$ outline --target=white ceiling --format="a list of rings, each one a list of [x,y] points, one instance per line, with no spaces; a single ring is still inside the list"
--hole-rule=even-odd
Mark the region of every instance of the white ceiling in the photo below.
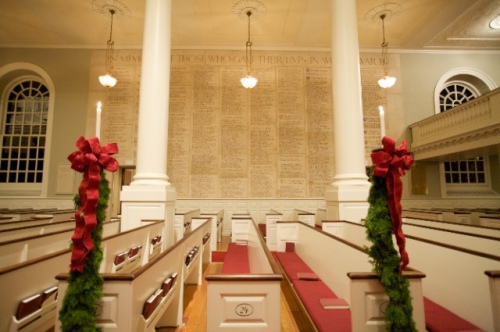
[[[328,49],[330,45],[330,0],[173,0],[172,43],[173,48],[213,48],[244,49],[247,36],[247,21],[245,15],[239,15],[245,7],[258,7],[262,12],[252,15],[251,32],[254,49]],[[428,50],[500,50],[500,30],[490,29],[489,22],[500,13],[500,0],[356,0],[360,49],[379,49],[382,39],[382,25],[379,17],[381,12],[387,12],[386,36],[390,49]],[[142,43],[145,0],[0,0],[0,47],[87,48],[104,48],[109,37],[110,23],[109,8],[115,8],[118,13],[114,16],[113,37],[116,49],[141,48]]]

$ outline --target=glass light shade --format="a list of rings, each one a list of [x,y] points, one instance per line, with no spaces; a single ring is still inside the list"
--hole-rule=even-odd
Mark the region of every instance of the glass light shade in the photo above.
[[[243,87],[247,88],[251,88],[255,87],[258,81],[257,79],[249,75],[240,80]]]
[[[491,20],[489,26],[491,27],[489,28],[496,29],[500,29],[500,15],[497,15],[496,17]]]
[[[105,74],[107,75],[103,75],[99,76],[99,80],[102,86],[103,85],[105,87],[110,88],[108,87],[113,87],[116,85],[117,81],[118,80],[109,74]]]
[[[395,83],[397,78],[389,76],[385,76],[379,80],[378,81],[379,86],[383,88],[388,88],[392,87]]]

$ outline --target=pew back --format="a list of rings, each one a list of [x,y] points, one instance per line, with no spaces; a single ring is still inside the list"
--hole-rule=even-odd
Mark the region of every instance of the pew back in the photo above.
[[[377,279],[373,277],[372,266],[369,262],[369,258],[359,243],[332,235],[300,222],[278,222],[278,251],[285,251],[286,242],[294,242],[295,251],[300,257],[314,272],[337,296],[346,300],[351,306],[351,314],[353,331],[378,331],[384,328],[384,315],[380,308],[379,304],[387,299],[381,286]],[[425,330],[421,279],[424,275],[418,272],[410,281],[414,319],[417,325],[417,329],[421,331]],[[365,276],[355,279],[349,276],[354,274]],[[365,278],[368,274],[371,278]]]
[[[452,223],[436,221],[425,219],[418,219],[416,218],[402,217],[403,223],[410,223],[430,227],[446,229],[454,231],[474,234],[488,236],[496,237],[500,237],[500,228],[490,227],[475,225],[471,225]]]
[[[280,285],[282,278],[280,270],[271,254],[267,248],[264,240],[254,221],[248,216],[241,216],[236,218],[232,218],[233,234],[236,226],[238,240],[247,240],[248,257],[250,268],[250,274],[218,274],[206,276],[208,286],[207,293],[207,331],[245,330],[250,331],[280,331]]]
[[[283,213],[273,210],[269,211],[271,212],[266,213],[265,219],[266,235],[266,243],[269,250],[273,251],[277,251],[277,222],[283,220]]]
[[[210,250],[209,245],[203,246],[203,238],[211,229],[211,219],[207,222],[188,234],[172,246],[161,253],[132,273],[116,273],[112,274],[104,273],[103,296],[99,304],[103,308],[96,322],[103,332],[110,332],[133,331],[140,332],[144,331],[155,332],[155,326],[182,326],[183,303],[184,281],[190,282],[191,278],[201,282],[201,267],[209,255],[201,255],[187,267],[184,260],[194,246],[199,246],[201,250]],[[156,307],[148,318],[143,317],[143,310],[149,297],[157,291],[168,277],[175,273],[179,274],[175,283],[167,294]],[[57,275],[62,299],[67,288],[66,274]],[[60,322],[56,320],[56,331],[60,329]],[[61,307],[62,301],[58,301],[58,313]],[[191,277],[192,273],[197,275]]]
[[[0,236],[1,242],[3,242],[42,234],[55,232],[72,228],[74,228],[75,222],[71,220],[68,220],[54,223],[50,222],[50,219],[43,219],[33,225],[25,225],[19,224],[26,221],[21,221],[13,222],[13,224],[17,224],[20,227],[16,227],[3,230],[0,230]]]
[[[466,242],[469,237],[463,236],[463,239],[451,244],[445,243],[411,235],[406,233],[406,224],[402,226],[406,234],[406,247],[410,260],[410,267],[425,272],[426,277],[423,281],[424,287],[424,295],[428,298],[463,318],[487,331],[493,331],[493,315],[491,305],[488,300],[490,296],[488,282],[484,276],[484,271],[500,269],[500,256],[481,252],[476,247],[475,251],[461,247],[462,243]],[[365,231],[364,226],[355,223],[345,222],[336,222],[338,227],[344,228],[340,232],[337,228],[337,235],[349,241],[362,241]],[[360,244],[369,245],[365,238]],[[323,222],[324,229],[328,230],[327,223]],[[447,237],[443,236],[443,240]]]
[[[17,239],[0,243],[0,268],[4,268],[12,264],[16,264],[49,254],[53,252],[69,248],[71,241],[71,237],[74,232],[74,226],[65,230]],[[103,223],[103,237],[118,233],[119,229],[119,221],[109,222]]]
[[[186,211],[176,211],[174,221],[174,229],[175,237],[174,242],[178,241],[186,235],[187,233],[191,231],[191,218],[200,216],[200,212],[199,208],[194,210]]]

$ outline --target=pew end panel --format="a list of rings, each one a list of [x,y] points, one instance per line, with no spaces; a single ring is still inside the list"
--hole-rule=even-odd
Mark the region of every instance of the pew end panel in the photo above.
[[[485,273],[488,277],[490,293],[491,306],[493,315],[494,322],[493,320],[494,331],[500,331],[500,270],[491,270],[489,271],[485,271]]]
[[[271,331],[276,332],[280,331],[280,310],[281,282],[283,278],[279,268],[272,255],[269,251],[257,225],[248,217],[233,219],[233,227],[236,223],[239,231],[238,239],[245,243],[241,245],[234,243],[229,248],[223,268],[223,274],[206,275],[207,285],[207,331]],[[248,266],[240,266],[243,257],[240,248],[245,248],[244,253],[248,255]],[[239,272],[241,267],[245,271],[250,273]],[[228,266],[225,264],[234,264],[239,266]]]
[[[5,286],[1,290],[2,300],[0,303],[0,331],[45,331],[54,325],[56,317],[55,302],[55,297],[44,303],[42,308],[33,312],[21,319],[17,319],[16,316],[20,302],[36,294],[41,294],[46,290],[50,289],[57,286],[57,282],[54,278],[56,271],[60,271],[61,267],[67,267],[70,261],[71,253],[69,250],[62,250],[32,261],[19,264],[4,269],[0,269],[0,283]],[[36,276],[36,282],[34,282],[34,276]],[[47,329],[44,328],[48,325]]]
[[[277,241],[276,239],[277,246],[276,251],[285,252],[287,243],[296,243],[298,236],[298,222],[281,221],[277,223]]]
[[[200,213],[200,217],[207,217],[212,218],[212,230],[211,232],[212,236],[210,240],[210,244],[212,252],[217,250],[217,243],[222,241],[222,234],[223,218],[224,210],[219,210],[221,211],[208,212],[208,211]]]
[[[232,233],[231,234],[231,242],[235,242],[238,240],[248,240],[248,236],[249,230],[253,221],[250,216],[245,216],[241,217],[233,216],[231,220]]]
[[[276,251],[278,246],[277,243],[277,222],[283,220],[283,214],[274,210],[266,214],[265,219],[266,242],[268,249],[272,251]]]
[[[372,332],[385,331],[387,327],[385,320],[384,311],[389,299],[384,292],[384,288],[380,283],[377,275],[372,272],[351,272],[347,274],[350,279],[350,286],[351,298],[350,296],[352,331],[363,332]],[[410,285],[410,291],[412,299],[413,315],[413,319],[416,325],[417,331],[426,331],[425,322],[424,306],[422,284],[421,280],[425,275],[416,271],[404,271],[403,275],[408,278]]]
[[[207,276],[208,285],[207,296],[209,300],[207,307],[207,331],[226,331],[230,332],[247,331],[280,331],[280,292],[281,276],[274,277],[274,280],[266,280],[266,277],[257,279],[250,275],[220,275],[211,277]]]
[[[191,227],[192,217],[199,217],[200,213],[199,209],[188,211],[176,211],[174,219],[174,242],[176,242],[183,238],[184,236],[192,230]]]
[[[190,252],[194,246],[202,246],[204,235],[210,232],[211,222],[207,221],[197,229],[131,273],[103,273],[104,280],[103,289],[104,297],[99,301],[100,313],[98,317],[98,326],[105,332],[118,332],[125,331],[144,332],[154,332],[157,327],[178,327],[182,325],[184,281],[188,279],[187,273],[193,274],[192,270],[184,269],[186,253]],[[67,289],[66,274],[61,274],[56,277],[59,281],[62,297]],[[201,265],[201,252],[198,259],[192,261],[193,271],[195,266]],[[175,276],[166,291],[164,287],[165,281]],[[154,225],[149,225],[155,230],[154,234],[160,234]],[[60,327],[60,323],[56,321],[56,332]],[[57,312],[59,311],[63,301],[60,301]],[[155,301],[149,302],[150,298]]]

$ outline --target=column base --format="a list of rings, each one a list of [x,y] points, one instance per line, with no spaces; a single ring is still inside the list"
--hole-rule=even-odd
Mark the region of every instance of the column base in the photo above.
[[[327,188],[325,192],[325,198],[327,210],[327,220],[343,220],[355,222],[359,222],[366,217],[368,211],[369,203],[367,201],[371,184],[367,181],[349,181],[349,183],[334,183]]]
[[[175,208],[176,192],[175,187],[163,185],[149,185],[147,186],[123,186],[120,194],[121,208],[121,231],[125,231],[139,227],[144,224],[140,221],[146,219],[156,219],[164,220],[164,237],[167,246],[174,244],[174,228]]]

